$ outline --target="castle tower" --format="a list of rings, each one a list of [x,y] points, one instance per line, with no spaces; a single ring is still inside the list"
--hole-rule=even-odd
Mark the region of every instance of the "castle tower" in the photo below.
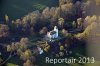
[[[56,31],[55,38],[59,37],[58,36],[58,29],[56,25],[54,28],[55,33]]]

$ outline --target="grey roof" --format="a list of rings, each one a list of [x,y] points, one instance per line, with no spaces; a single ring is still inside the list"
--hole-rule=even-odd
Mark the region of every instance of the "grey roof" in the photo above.
[[[57,32],[55,31],[51,31],[50,34],[51,35],[55,34]]]

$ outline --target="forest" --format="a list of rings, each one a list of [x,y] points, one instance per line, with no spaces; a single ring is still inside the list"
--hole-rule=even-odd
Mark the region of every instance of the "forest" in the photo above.
[[[91,64],[91,61],[83,63],[77,63],[65,64],[67,63],[47,64],[45,63],[45,59],[46,57],[53,58],[70,58],[72,57],[78,60],[79,57],[83,57],[94,56],[96,61],[100,64],[100,59],[98,60],[99,54],[99,50],[97,55],[95,55],[92,53],[97,51],[96,48],[99,48],[100,31],[98,28],[100,27],[100,0],[56,0],[50,1],[52,0],[37,0],[39,1],[33,0],[24,0],[26,1],[24,4],[23,0],[19,3],[19,1],[14,1],[10,0],[12,1],[8,3],[13,3],[9,5],[11,5],[13,4],[13,6],[12,10],[8,10],[10,9],[8,5],[7,11],[8,12],[5,12],[6,8],[5,8],[8,4],[7,3],[5,7],[4,5],[4,1],[2,1],[0,12],[0,66],[98,66],[96,65]],[[58,38],[55,38],[50,40],[46,38],[47,34],[52,31],[55,26],[57,26],[58,30]],[[99,46],[93,48],[93,47],[91,48],[92,44],[94,47],[94,44],[92,43],[94,43]],[[14,10],[17,10],[18,12],[18,8],[19,10],[18,15],[17,12]],[[19,4],[20,6],[19,8],[16,4]],[[95,49],[96,50],[89,50],[91,49]],[[33,4],[34,2],[34,6]],[[90,45],[91,43],[91,47]],[[87,47],[88,45],[88,49]]]

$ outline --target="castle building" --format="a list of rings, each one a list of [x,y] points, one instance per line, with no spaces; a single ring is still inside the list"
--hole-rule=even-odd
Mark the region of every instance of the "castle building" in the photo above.
[[[51,40],[50,41],[53,39],[58,38],[58,29],[56,25],[53,30],[47,33],[47,37]]]

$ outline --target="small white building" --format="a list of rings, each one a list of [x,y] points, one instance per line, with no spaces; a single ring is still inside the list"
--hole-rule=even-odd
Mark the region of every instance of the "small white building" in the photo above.
[[[50,41],[53,39],[58,38],[58,29],[56,25],[53,30],[47,33],[47,37],[51,40]]]
[[[42,48],[38,47],[37,46],[39,53],[39,54],[43,54],[44,53]]]

